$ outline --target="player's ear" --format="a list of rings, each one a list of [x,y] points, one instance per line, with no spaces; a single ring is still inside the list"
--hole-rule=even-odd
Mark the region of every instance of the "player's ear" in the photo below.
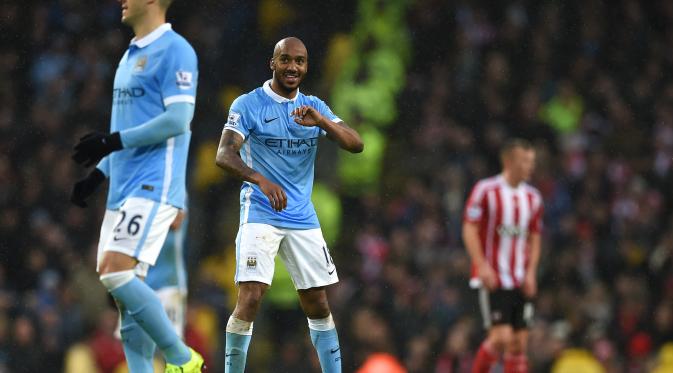
[[[274,71],[275,71],[275,59],[272,57],[270,60],[269,65],[270,69]]]

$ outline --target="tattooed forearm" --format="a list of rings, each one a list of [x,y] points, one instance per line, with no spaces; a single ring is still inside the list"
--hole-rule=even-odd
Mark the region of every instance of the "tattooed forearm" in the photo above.
[[[218,149],[216,157],[216,164],[233,176],[242,180],[250,182],[257,183],[257,172],[245,164],[238,153],[244,142],[242,136],[235,132],[227,130],[223,132]]]

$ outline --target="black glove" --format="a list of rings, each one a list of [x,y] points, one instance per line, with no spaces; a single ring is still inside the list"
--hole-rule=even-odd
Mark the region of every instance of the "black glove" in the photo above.
[[[97,164],[101,159],[112,152],[123,148],[119,132],[115,132],[111,134],[106,134],[98,132],[92,132],[80,138],[78,145],[77,143],[74,148],[72,159],[79,164],[82,164],[87,167]]]
[[[85,201],[89,196],[95,192],[100,185],[105,181],[106,177],[102,171],[97,168],[95,168],[87,177],[79,181],[74,185],[70,199],[72,203],[82,208],[86,208],[88,205]]]

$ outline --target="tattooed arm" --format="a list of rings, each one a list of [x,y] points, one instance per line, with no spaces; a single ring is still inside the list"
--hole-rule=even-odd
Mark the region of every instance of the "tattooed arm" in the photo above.
[[[229,130],[223,130],[216,157],[216,164],[230,174],[244,181],[257,184],[269,200],[273,209],[280,212],[287,206],[287,197],[283,189],[278,185],[272,182],[256,171],[245,164],[238,153],[243,145],[244,141],[243,137],[237,132]]]

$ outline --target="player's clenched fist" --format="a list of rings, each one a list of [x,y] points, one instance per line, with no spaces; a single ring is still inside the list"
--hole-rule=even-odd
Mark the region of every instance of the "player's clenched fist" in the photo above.
[[[319,126],[323,122],[323,118],[321,114],[317,110],[311,106],[307,105],[302,106],[294,109],[290,115],[294,117],[294,121],[298,124],[309,127],[315,126]]]
[[[266,195],[270,202],[273,209],[279,212],[287,207],[287,197],[284,190],[278,185],[272,182],[265,178],[263,178],[258,184],[262,192]]]

